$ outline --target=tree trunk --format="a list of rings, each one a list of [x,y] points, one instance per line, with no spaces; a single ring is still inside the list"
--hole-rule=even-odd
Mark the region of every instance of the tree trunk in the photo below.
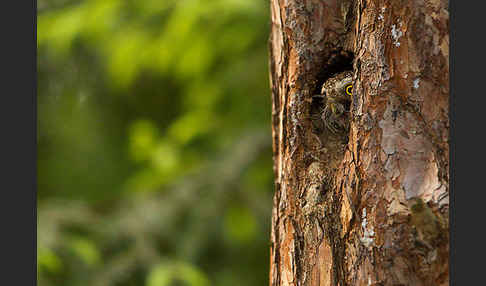
[[[271,0],[272,26],[270,40],[270,73],[273,103],[272,107],[275,192],[272,219],[270,285],[448,285],[449,277],[448,261],[449,251],[448,221],[449,191],[449,148],[448,144],[449,124],[449,54],[448,1],[434,0]],[[352,72],[353,85],[350,106],[345,109],[349,127],[337,134],[328,131],[322,124],[322,112],[331,102],[321,92],[322,84],[344,71]]]

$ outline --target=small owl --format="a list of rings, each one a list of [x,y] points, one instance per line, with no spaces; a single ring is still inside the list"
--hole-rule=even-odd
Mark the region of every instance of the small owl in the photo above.
[[[326,128],[335,134],[346,132],[349,128],[349,110],[351,102],[352,90],[352,78],[353,74],[352,71],[346,71],[336,75],[333,77],[328,79],[322,86],[321,95],[324,99],[324,109],[321,117]]]

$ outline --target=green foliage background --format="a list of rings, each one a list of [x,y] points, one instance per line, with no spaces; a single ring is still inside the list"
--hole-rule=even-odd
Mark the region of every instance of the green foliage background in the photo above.
[[[270,115],[271,111],[267,64],[267,42],[269,25],[267,0],[38,0],[37,38],[38,44],[38,136],[37,140],[38,152],[38,284],[42,286],[55,285],[136,285],[153,286],[176,285],[266,285],[268,281],[268,264],[272,181]]]

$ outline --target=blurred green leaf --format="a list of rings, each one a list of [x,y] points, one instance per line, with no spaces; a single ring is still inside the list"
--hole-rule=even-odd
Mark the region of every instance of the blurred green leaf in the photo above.
[[[156,169],[163,173],[169,172],[177,168],[179,163],[179,159],[178,152],[177,148],[172,144],[166,141],[161,141],[156,147],[151,157],[154,165]]]
[[[56,273],[62,270],[63,266],[61,259],[51,250],[47,248],[42,248],[42,247],[37,249],[37,260],[38,268],[42,268],[43,267],[49,271],[55,273]]]
[[[130,140],[131,155],[133,156],[134,160],[139,161],[146,160],[150,158],[156,147],[157,142],[158,138],[156,126],[149,120],[141,120],[136,121],[131,124],[129,132]]]
[[[126,88],[132,84],[140,71],[139,65],[140,66],[144,57],[147,53],[148,38],[143,30],[127,28],[112,37],[110,41],[106,45],[105,56],[107,57],[108,67],[108,72],[111,78],[115,88]]]
[[[75,253],[83,260],[83,262],[90,266],[93,266],[101,262],[101,258],[100,253],[97,248],[95,244],[91,241],[85,238],[81,237],[72,237],[69,242],[70,246]]]
[[[232,207],[227,210],[225,216],[224,225],[227,234],[231,240],[241,243],[246,243],[254,239],[257,233],[257,227],[255,218],[247,208],[239,207]]]
[[[154,267],[154,268],[149,274],[147,278],[147,282],[146,285],[149,286],[160,286],[171,285],[171,284],[173,277],[173,267],[172,267],[165,264],[161,265],[158,265]]]
[[[146,286],[166,286],[173,285],[175,281],[179,281],[185,283],[182,285],[193,286],[206,286],[210,285],[209,281],[205,274],[199,270],[194,266],[187,263],[179,262],[166,262],[158,265],[154,267],[148,276]]]
[[[199,135],[205,134],[209,130],[213,127],[215,120],[210,113],[203,109],[201,109],[188,113],[182,116],[169,127],[168,134],[172,139],[173,137],[176,142],[182,145],[187,144],[190,140]]]
[[[59,11],[55,11],[44,15],[38,19],[37,28],[38,26],[37,33],[38,44],[48,44],[54,53],[59,53],[63,55],[67,55],[74,39],[78,36],[82,28],[83,20],[85,13],[83,7],[75,7],[77,8],[66,9]]]

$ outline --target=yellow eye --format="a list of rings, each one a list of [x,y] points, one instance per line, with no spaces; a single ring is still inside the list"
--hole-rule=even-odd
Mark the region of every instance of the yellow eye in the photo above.
[[[346,94],[351,96],[352,94],[352,89],[353,85],[351,84],[349,85],[345,88]]]

